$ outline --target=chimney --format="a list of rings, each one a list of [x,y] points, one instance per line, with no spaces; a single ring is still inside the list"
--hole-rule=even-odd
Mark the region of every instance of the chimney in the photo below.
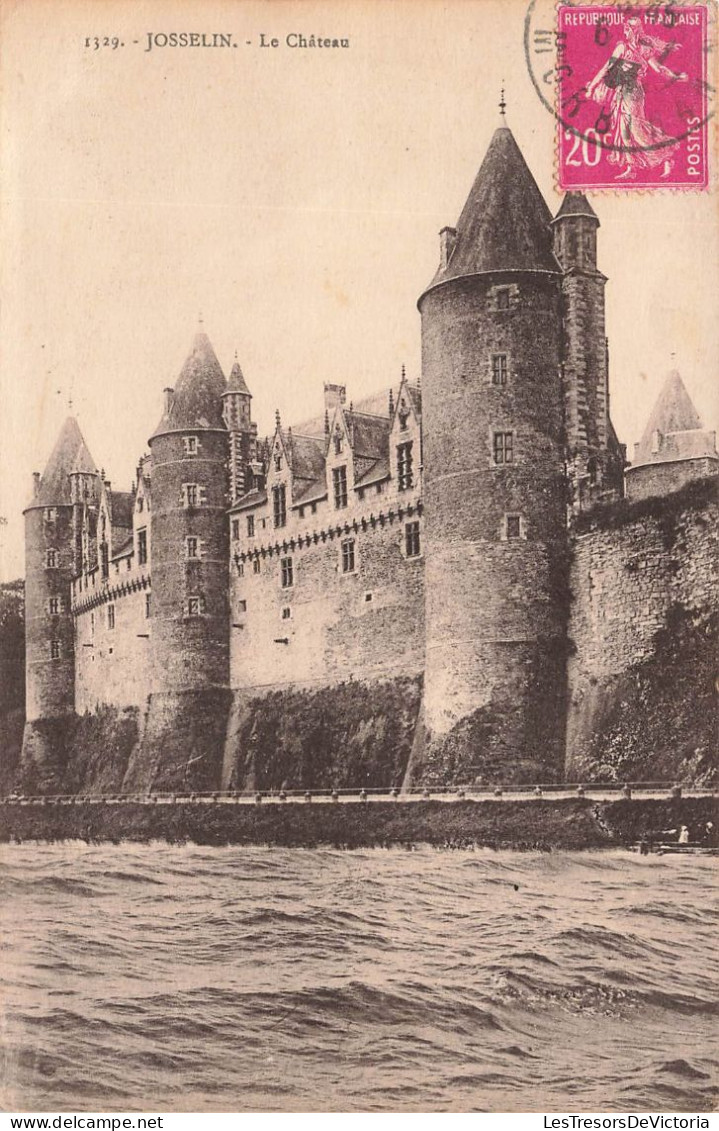
[[[457,233],[455,228],[445,226],[440,232],[440,268],[445,269],[448,265],[455,247]]]
[[[164,402],[164,414],[167,415],[171,410],[174,398],[174,392],[173,388],[167,387],[163,390]]]
[[[324,397],[325,409],[329,412],[333,411],[337,405],[344,405],[346,400],[346,387],[343,385],[328,383],[324,383]]]

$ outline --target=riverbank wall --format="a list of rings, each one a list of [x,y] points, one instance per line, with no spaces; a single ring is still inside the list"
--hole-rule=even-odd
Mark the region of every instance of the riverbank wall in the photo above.
[[[513,800],[387,801],[323,803],[298,801],[251,805],[179,803],[162,805],[75,803],[67,806],[49,802],[39,807],[0,803],[0,842],[83,840],[89,843],[162,841],[217,846],[233,844],[315,847],[360,848],[423,844],[449,848],[484,847],[521,850],[592,849],[627,846],[646,836],[655,839],[677,840],[667,831],[687,824],[692,839],[699,838],[708,820],[718,824],[717,799],[709,795],[700,797],[598,801],[587,798]]]

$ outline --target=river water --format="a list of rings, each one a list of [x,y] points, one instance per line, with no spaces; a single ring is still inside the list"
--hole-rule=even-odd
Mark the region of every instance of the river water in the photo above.
[[[3,1110],[156,1111],[708,1111],[715,1105],[719,1072],[716,874],[711,858],[636,857],[624,852],[546,854],[392,849],[361,851],[63,844],[5,846],[2,871]]]

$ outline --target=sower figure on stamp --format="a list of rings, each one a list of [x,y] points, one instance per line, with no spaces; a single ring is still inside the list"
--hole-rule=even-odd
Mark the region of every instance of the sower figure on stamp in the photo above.
[[[627,167],[616,178],[632,178],[637,170],[664,164],[662,176],[667,177],[671,171],[672,161],[667,152],[678,143],[646,117],[643,79],[649,69],[674,81],[686,82],[688,78],[687,74],[674,72],[660,61],[675,46],[644,32],[640,19],[632,16],[624,24],[624,41],[617,44],[608,60],[587,86],[587,95],[608,108],[609,128],[606,136],[614,147],[608,158],[612,164],[622,164]]]

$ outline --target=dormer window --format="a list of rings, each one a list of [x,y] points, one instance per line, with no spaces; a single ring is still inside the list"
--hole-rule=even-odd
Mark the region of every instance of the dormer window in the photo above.
[[[336,510],[346,507],[348,502],[347,481],[347,470],[346,465],[338,468],[334,468],[332,473],[333,485],[334,502]]]
[[[398,486],[400,491],[407,490],[413,486],[413,471],[412,442],[408,441],[397,446],[397,464]]]
[[[198,454],[198,440],[196,436],[185,436],[183,439],[185,451],[185,455],[194,456]]]
[[[284,485],[274,486],[272,491],[273,501],[273,519],[275,528],[285,527],[287,518],[286,501],[286,488]]]

